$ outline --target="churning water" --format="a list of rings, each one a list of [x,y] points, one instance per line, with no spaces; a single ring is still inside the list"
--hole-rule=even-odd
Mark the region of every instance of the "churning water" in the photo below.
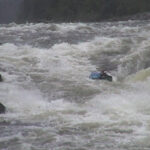
[[[3,150],[150,150],[150,55],[150,21],[126,21],[124,22],[83,23],[69,23],[53,24],[55,23],[23,24],[19,25],[15,24],[0,25],[0,41],[3,45],[0,45],[0,71],[5,81],[0,83],[0,102],[4,104],[7,108],[7,113],[0,116],[0,149]],[[94,81],[89,79],[89,75],[91,71],[99,70],[100,69],[106,69],[113,77],[114,82],[102,81]]]

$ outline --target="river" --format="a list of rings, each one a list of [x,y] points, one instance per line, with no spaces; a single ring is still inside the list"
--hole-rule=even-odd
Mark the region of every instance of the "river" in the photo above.
[[[150,150],[150,66],[150,20],[144,21],[138,21],[125,21],[92,23],[35,23],[17,24],[13,23],[0,25],[0,58],[0,71],[5,81],[0,83],[0,102],[4,104],[7,108],[6,114],[0,115],[0,149],[3,150]],[[92,80],[88,78],[92,71],[97,71],[102,69],[107,70],[113,77],[113,82],[98,80]]]

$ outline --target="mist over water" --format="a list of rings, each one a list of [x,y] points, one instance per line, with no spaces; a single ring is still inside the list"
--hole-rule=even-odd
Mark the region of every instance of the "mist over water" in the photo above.
[[[0,84],[0,100],[7,108],[7,113],[0,116],[0,149],[6,150],[90,150],[150,150],[150,141],[150,98],[149,94],[150,88],[150,30],[150,21],[125,21],[123,22],[83,23],[65,23],[57,24],[53,23],[23,24],[5,24],[0,26],[0,41],[3,45],[0,45],[0,71],[5,81]],[[99,70],[105,68],[113,77],[113,82],[101,81],[94,81],[89,79],[89,75],[91,71]]]

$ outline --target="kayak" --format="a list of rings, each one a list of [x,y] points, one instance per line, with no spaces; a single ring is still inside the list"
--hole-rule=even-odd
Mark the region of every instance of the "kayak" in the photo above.
[[[92,72],[89,77],[90,79],[97,80],[103,80],[112,81],[112,76],[108,75],[107,74],[103,75],[99,72]]]

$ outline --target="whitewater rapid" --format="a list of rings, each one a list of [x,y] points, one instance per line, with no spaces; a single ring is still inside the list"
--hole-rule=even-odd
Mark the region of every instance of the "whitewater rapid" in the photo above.
[[[0,73],[5,81],[0,83],[0,102],[4,104],[7,108],[6,114],[0,115],[0,149],[5,150],[101,150],[150,150],[150,98],[149,94],[150,90],[150,21],[126,21],[122,22],[84,23],[63,23],[57,24],[53,23],[23,24],[18,25],[14,23],[0,26],[0,64]],[[113,82],[103,81],[94,81],[89,78],[91,71],[101,70],[106,69],[113,77]]]

